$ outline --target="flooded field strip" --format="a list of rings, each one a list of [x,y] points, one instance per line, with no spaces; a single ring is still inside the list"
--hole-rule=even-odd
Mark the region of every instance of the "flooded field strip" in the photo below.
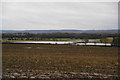
[[[14,43],[23,44],[62,44],[75,45],[80,45],[83,46],[81,45],[90,46],[111,46],[111,44],[109,43],[85,43],[81,42],[67,41],[14,41],[16,42],[9,42],[12,43],[16,44]]]

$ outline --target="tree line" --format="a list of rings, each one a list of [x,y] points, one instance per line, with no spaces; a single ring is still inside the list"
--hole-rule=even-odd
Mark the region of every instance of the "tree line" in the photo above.
[[[72,38],[77,39],[99,39],[109,37],[117,37],[118,34],[117,33],[113,34],[107,33],[35,33],[37,34],[33,33],[35,34],[31,33],[3,33],[2,36],[2,38],[15,38],[13,37],[20,38],[67,38],[74,39]]]

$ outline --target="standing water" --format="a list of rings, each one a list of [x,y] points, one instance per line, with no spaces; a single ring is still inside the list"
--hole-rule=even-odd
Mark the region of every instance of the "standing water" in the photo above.
[[[29,43],[42,44],[68,44],[77,45],[81,45],[94,46],[111,46],[111,44],[109,43],[74,43],[74,41],[16,41],[14,42],[10,42],[13,43],[22,43],[20,44],[24,43],[28,43],[31,44]]]

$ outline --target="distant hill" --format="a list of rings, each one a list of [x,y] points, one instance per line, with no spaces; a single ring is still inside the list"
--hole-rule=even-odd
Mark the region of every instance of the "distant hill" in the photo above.
[[[117,33],[119,31],[117,30],[1,30],[0,32],[5,33]]]

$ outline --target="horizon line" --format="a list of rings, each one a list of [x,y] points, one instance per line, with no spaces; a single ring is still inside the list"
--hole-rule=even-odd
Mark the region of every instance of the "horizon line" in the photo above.
[[[120,30],[120,29],[47,29],[47,30],[114,30]],[[26,31],[24,29],[22,30],[16,30],[18,29],[12,31]],[[9,29],[1,29],[4,30],[11,30]],[[45,28],[41,30],[46,30]],[[38,30],[36,29],[31,29],[34,30]]]

